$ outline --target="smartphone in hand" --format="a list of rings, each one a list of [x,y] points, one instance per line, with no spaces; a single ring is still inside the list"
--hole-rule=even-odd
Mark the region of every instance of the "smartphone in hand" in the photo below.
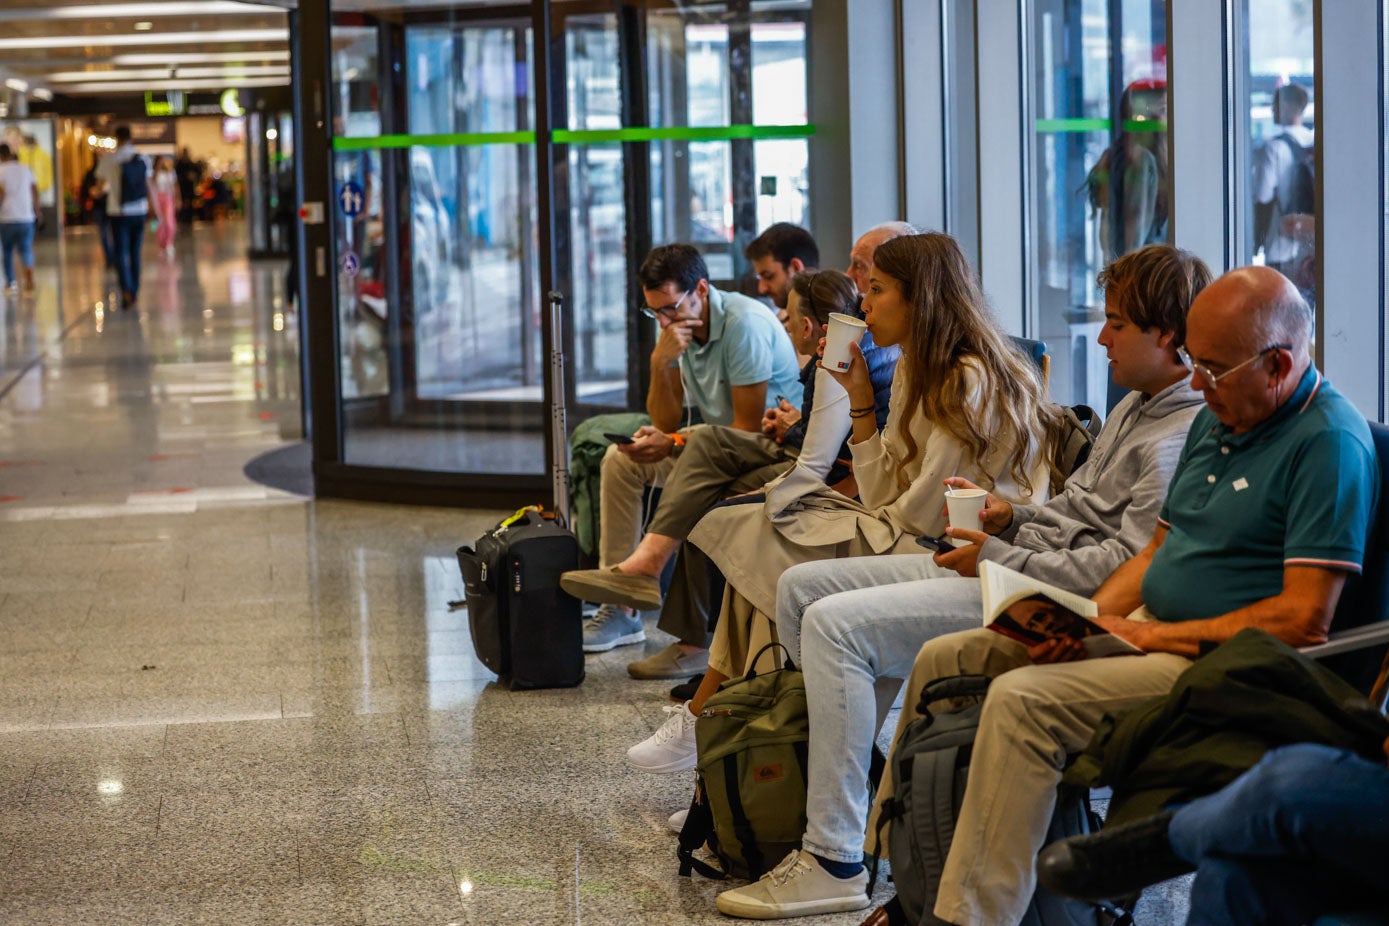
[[[603,432],[603,436],[612,442],[619,445],[628,445],[634,443],[635,439],[632,436],[616,433]]]
[[[928,535],[917,536],[915,542],[924,548],[937,552],[947,551],[953,549],[947,538],[939,538]]]

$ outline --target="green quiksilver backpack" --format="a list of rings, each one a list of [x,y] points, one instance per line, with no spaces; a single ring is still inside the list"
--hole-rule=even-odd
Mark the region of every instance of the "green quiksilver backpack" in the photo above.
[[[696,794],[679,841],[680,874],[687,876],[693,869],[710,878],[736,877],[754,881],[800,846],[806,825],[807,766],[809,725],[803,676],[787,656],[785,667],[758,674],[756,667],[765,652],[782,644],[770,643],[759,651],[747,676],[727,681],[706,703],[695,725],[698,753]],[[717,857],[723,871],[693,857],[693,852],[706,843]]]

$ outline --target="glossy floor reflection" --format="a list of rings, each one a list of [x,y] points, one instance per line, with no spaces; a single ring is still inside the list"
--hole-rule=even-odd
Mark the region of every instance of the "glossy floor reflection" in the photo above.
[[[281,265],[244,260],[245,227],[230,223],[181,234],[172,260],[149,251],[139,313],[112,312],[94,237],[78,233],[41,251],[38,293],[5,302],[0,394],[0,921],[7,924],[288,923],[298,924],[713,923],[714,883],[678,878],[666,816],[689,800],[691,776],[652,777],[627,770],[622,753],[662,721],[667,683],[630,681],[623,670],[640,646],[589,658],[589,679],[578,689],[528,693],[500,691],[472,653],[464,615],[446,604],[462,592],[451,552],[497,520],[498,514],[309,500],[247,482],[241,469],[249,459],[299,436],[295,324],[283,302]],[[854,913],[819,922],[858,923]]]

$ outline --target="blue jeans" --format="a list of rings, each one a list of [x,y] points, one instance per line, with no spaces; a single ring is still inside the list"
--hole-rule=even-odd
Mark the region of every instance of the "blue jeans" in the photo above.
[[[94,212],[94,221],[98,231],[107,269],[115,268],[117,266],[113,228],[110,218],[104,209]]]
[[[34,264],[33,246],[34,222],[14,222],[12,223],[0,223],[0,246],[3,250],[3,266],[6,282],[10,284],[17,283],[13,258],[15,249],[19,248],[22,266],[32,268]]]
[[[1269,751],[1259,764],[1222,790],[1176,810],[1168,834],[1175,853],[1197,866],[1188,926],[1223,924],[1302,924],[1337,910],[1384,910],[1389,901],[1383,864],[1389,853],[1389,770],[1384,763],[1371,763],[1349,752],[1320,745],[1302,744]]]
[[[148,219],[147,215],[113,215],[109,217],[114,235],[117,271],[121,288],[133,297],[138,297],[141,268],[141,248],[145,225]]]
[[[867,780],[871,753],[879,720],[879,696],[894,695],[911,671],[920,645],[939,635],[979,626],[981,619],[981,583],[935,565],[927,554],[853,557],[802,564],[786,570],[778,581],[777,636],[803,671],[811,730],[808,767],[807,826],[802,847],[818,856],[842,862],[860,861],[869,814]]]

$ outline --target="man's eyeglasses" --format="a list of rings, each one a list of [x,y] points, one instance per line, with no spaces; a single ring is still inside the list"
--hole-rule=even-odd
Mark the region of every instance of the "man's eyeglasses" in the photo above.
[[[642,314],[651,319],[657,319],[662,315],[670,316],[676,313],[683,302],[692,290],[685,290],[675,302],[665,306],[659,307],[654,307],[644,304],[639,307]]]
[[[1196,362],[1185,348],[1179,348],[1178,352],[1185,364],[1213,390],[1217,388],[1220,381],[1235,372],[1251,364],[1275,350],[1291,350],[1293,345],[1282,343],[1267,346],[1253,356],[1221,373],[1217,374],[1204,365]]]

